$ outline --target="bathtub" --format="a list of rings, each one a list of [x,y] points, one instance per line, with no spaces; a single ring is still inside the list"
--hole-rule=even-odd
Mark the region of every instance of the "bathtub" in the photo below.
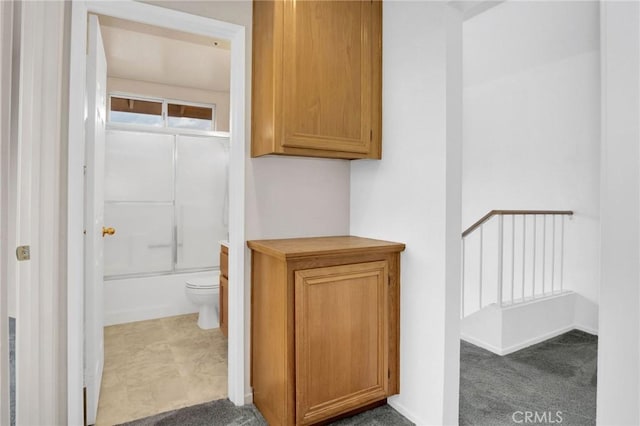
[[[212,271],[189,273],[183,273],[145,277],[104,280],[104,314],[105,326],[199,312],[197,306],[190,302],[185,293],[185,281],[190,278],[202,278],[209,279],[215,282],[219,282],[219,270]]]

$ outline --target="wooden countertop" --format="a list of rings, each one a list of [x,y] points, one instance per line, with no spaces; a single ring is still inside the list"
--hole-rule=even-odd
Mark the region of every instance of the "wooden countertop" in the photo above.
[[[283,259],[288,259],[339,254],[354,254],[366,252],[402,252],[405,248],[405,244],[401,243],[351,236],[333,236],[329,237],[294,238],[286,239],[256,240],[248,241],[248,246],[253,250],[272,256]]]

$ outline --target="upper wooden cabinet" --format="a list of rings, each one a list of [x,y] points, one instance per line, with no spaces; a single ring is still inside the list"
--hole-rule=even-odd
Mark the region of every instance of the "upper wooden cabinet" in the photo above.
[[[273,154],[351,159],[364,158],[381,159],[381,62],[382,6],[380,1],[315,1],[278,0],[274,1],[253,1],[252,157]]]

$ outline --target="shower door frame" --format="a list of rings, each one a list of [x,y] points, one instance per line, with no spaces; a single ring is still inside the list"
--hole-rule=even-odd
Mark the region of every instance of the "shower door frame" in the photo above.
[[[229,304],[228,373],[228,398],[238,406],[251,401],[251,389],[248,385],[246,363],[248,349],[245,344],[247,329],[245,325],[245,300],[249,292],[245,278],[245,174],[246,144],[245,139],[246,53],[245,30],[244,26],[129,0],[116,2],[76,1],[72,2],[71,25],[70,81],[74,82],[69,89],[68,208],[68,287],[67,292],[68,314],[67,330],[68,336],[67,353],[68,379],[67,398],[68,424],[83,424],[83,338],[84,334],[83,315],[83,237],[82,233],[84,202],[83,175],[84,157],[84,101],[85,91],[87,14],[94,13],[146,24],[222,39],[230,41],[231,50],[229,188],[229,267],[230,271]]]
[[[171,205],[173,210],[172,215],[171,270],[125,273],[105,275],[105,281],[173,275],[215,271],[219,271],[219,266],[178,267],[179,259],[179,252],[176,203],[177,195],[178,144],[181,137],[212,138],[230,138],[230,132],[209,131],[177,128],[166,128],[107,122],[106,132],[125,132],[173,136],[172,182],[173,186],[173,202],[133,202],[140,203]],[[130,204],[130,201],[105,200],[105,204]],[[225,238],[214,240],[215,249],[219,251],[219,242]],[[227,224],[227,235],[230,229]],[[217,257],[217,251],[213,254]],[[227,176],[227,187],[229,178]]]

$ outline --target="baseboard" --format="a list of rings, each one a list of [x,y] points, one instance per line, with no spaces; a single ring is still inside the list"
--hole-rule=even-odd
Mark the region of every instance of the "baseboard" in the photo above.
[[[502,351],[503,350],[499,348],[482,341],[478,340],[463,333],[461,333],[461,339],[469,343],[482,348],[491,352],[499,355],[503,355]]]
[[[423,425],[428,424],[423,420],[419,419],[419,417],[415,415],[402,404],[399,400],[399,396],[395,395],[387,399],[387,403],[399,413],[407,419],[416,425]]]
[[[540,343],[547,340],[565,333],[574,329],[575,327],[571,325],[553,331],[530,339],[503,349],[502,348],[501,353],[496,353],[502,356],[507,355],[530,346]]]
[[[574,324],[574,329],[593,335],[598,336],[598,330],[594,328],[578,324]]]
[[[105,312],[105,326],[114,325],[147,320],[162,318],[193,313],[197,313],[199,309],[192,307],[186,307],[181,309],[174,306],[166,305],[164,306],[157,306],[149,308],[117,311],[111,312]]]
[[[577,330],[597,336],[598,335],[598,331],[589,327],[582,326],[582,325],[575,324],[570,326],[564,327],[545,334],[506,348],[499,348],[468,336],[462,333],[460,337],[463,340],[474,345],[482,348],[498,355],[503,356],[516,352],[530,346],[540,343],[568,332],[572,330]]]

